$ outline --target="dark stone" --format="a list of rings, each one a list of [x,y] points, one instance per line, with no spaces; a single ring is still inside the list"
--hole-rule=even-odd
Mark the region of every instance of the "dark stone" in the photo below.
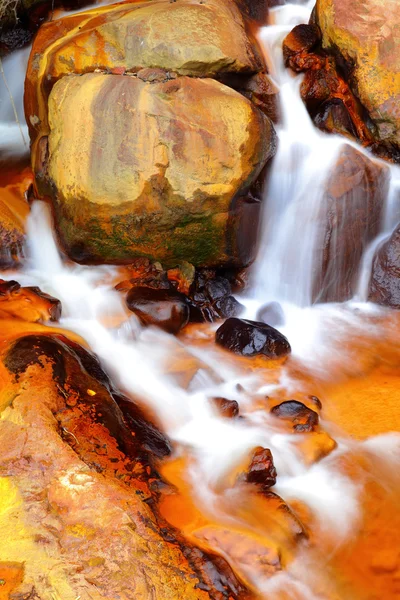
[[[173,289],[154,289],[146,287],[134,287],[128,292],[126,300],[127,305],[130,310],[135,313],[143,325],[155,325],[168,332],[174,334],[178,333],[189,321],[189,307],[187,299],[184,295]]]
[[[276,484],[277,473],[274,465],[271,450],[259,447],[255,449],[255,450],[246,478],[249,483],[254,483],[262,486],[262,488],[269,488]]]
[[[313,432],[319,421],[319,417],[317,413],[306,406],[302,403],[294,400],[288,400],[272,408],[271,413],[278,418],[286,421],[290,421],[293,425],[293,430],[297,432]]]
[[[285,319],[284,312],[279,302],[273,301],[261,307],[257,313],[257,320],[261,321],[273,327],[280,326],[284,325]]]
[[[284,335],[272,327],[264,323],[234,318],[228,318],[219,328],[216,333],[216,343],[222,346],[233,353],[245,356],[253,356],[262,354],[270,358],[275,358],[289,354],[291,350],[289,342]]]
[[[233,418],[239,416],[239,405],[237,401],[231,400],[221,397],[215,397],[211,398],[211,402],[220,414],[221,416],[229,418]]]
[[[301,24],[294,27],[292,31],[287,35],[283,42],[283,55],[286,68],[287,67],[293,67],[293,58],[300,54],[309,54],[312,49],[321,41],[321,33],[319,27],[314,24]]]
[[[397,227],[391,236],[379,248],[375,254],[372,266],[372,271],[369,286],[369,300],[378,304],[391,307],[396,309],[400,309],[400,227]]]
[[[229,280],[225,277],[216,274],[214,270],[210,269],[204,269],[196,272],[195,279],[190,291],[189,297],[190,309],[190,321],[195,322],[212,322],[219,319],[236,316],[242,312],[243,307],[232,295],[232,289]]]

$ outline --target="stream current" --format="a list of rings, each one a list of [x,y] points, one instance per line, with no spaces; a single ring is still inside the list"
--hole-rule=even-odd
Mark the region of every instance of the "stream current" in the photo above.
[[[243,362],[228,358],[210,342],[215,325],[192,327],[179,339],[153,328],[142,329],[134,316],[126,310],[123,299],[114,289],[119,269],[111,266],[85,267],[64,260],[56,245],[48,206],[35,200],[28,223],[27,258],[21,271],[1,274],[6,279],[16,278],[22,285],[35,285],[62,301],[63,315],[60,325],[81,335],[100,359],[116,384],[126,393],[142,399],[174,444],[175,460],[181,465],[179,477],[197,510],[221,529],[236,532],[229,544],[216,534],[210,547],[222,554],[239,574],[265,598],[309,600],[316,598],[353,599],[353,593],[344,596],[332,570],[335,555],[357,532],[362,514],[362,480],[350,476],[351,469],[344,467],[360,456],[383,473],[399,466],[400,435],[388,432],[355,440],[339,425],[321,415],[321,426],[337,441],[337,447],[329,456],[309,466],[291,436],[277,429],[260,401],[267,396],[287,398],[314,390],[311,382],[334,382],[360,368],[353,354],[359,350],[346,342],[362,335],[363,343],[371,345],[391,328],[389,312],[365,301],[374,249],[391,232],[399,219],[400,172],[391,166],[391,181],[379,235],[364,254],[356,295],[350,302],[312,305],[312,278],[324,186],[344,139],[317,132],[298,94],[301,78],[284,69],[280,43],[295,24],[307,22],[314,3],[289,4],[270,10],[270,24],[258,32],[272,75],[280,90],[282,122],[277,128],[279,143],[266,186],[259,252],[252,269],[251,285],[238,299],[247,308],[244,317],[255,319],[260,308],[268,302],[280,302],[285,320],[280,328],[292,345],[292,357],[287,365],[264,373],[263,369],[248,369]],[[268,529],[245,510],[246,493],[234,487],[232,476],[255,445],[271,448],[279,478],[274,489],[292,508],[312,512],[312,543],[300,542],[283,569],[273,573],[268,568]],[[0,152],[15,155],[24,152],[25,146],[2,80],[0,90]],[[4,60],[4,71],[20,120],[23,124],[22,101],[24,72],[29,50],[22,50]],[[207,400],[216,396],[238,401],[243,419],[230,421],[217,416]],[[181,377],[189,357],[192,368],[191,377]],[[188,529],[185,534],[201,540],[201,533]],[[241,551],[246,539],[252,551]],[[28,139],[26,128],[22,125],[23,136]],[[389,489],[393,484],[389,477],[386,483]]]

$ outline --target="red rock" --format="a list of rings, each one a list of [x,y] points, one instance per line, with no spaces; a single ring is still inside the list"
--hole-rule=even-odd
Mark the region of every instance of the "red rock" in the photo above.
[[[277,473],[274,465],[271,450],[260,447],[255,449],[249,469],[247,473],[246,478],[249,483],[254,483],[262,486],[264,489],[272,487],[276,483]]]

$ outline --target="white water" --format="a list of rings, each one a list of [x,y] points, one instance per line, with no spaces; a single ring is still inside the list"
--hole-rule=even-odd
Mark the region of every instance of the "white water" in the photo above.
[[[340,472],[340,457],[361,445],[334,434],[339,447],[329,457],[310,467],[305,465],[291,435],[281,433],[264,410],[253,411],[254,397],[286,390],[288,394],[298,391],[299,384],[284,371],[277,385],[263,386],[258,377],[244,374],[240,368],[223,362],[219,353],[183,345],[179,340],[155,329],[142,330],[134,316],[128,315],[121,295],[114,291],[112,284],[113,267],[86,267],[63,263],[54,241],[46,205],[37,201],[33,206],[28,231],[30,260],[22,273],[13,274],[24,285],[35,284],[62,300],[63,314],[61,325],[82,335],[101,359],[115,382],[126,392],[140,397],[158,416],[162,427],[174,442],[177,456],[183,451],[190,459],[186,476],[195,491],[194,496],[203,510],[229,526],[240,525],[251,533],[254,528],[235,513],[236,489],[228,475],[257,444],[271,449],[278,473],[278,483],[274,490],[290,503],[294,499],[304,501],[312,510],[322,531],[328,529],[341,545],[357,523],[359,489]],[[339,138],[324,136],[315,130],[299,98],[299,81],[283,69],[279,43],[294,24],[308,20],[311,3],[306,6],[289,5],[273,10],[276,24],[264,29],[261,36],[273,59],[273,75],[280,86],[284,120],[278,131],[279,145],[267,191],[262,243],[254,271],[255,284],[252,296],[241,300],[246,303],[248,316],[255,316],[257,309],[268,300],[278,300],[284,306],[286,322],[283,330],[291,342],[294,356],[316,372],[342,367],[348,358],[342,341],[351,332],[363,331],[367,314],[379,313],[379,308],[364,304],[310,306],[313,251],[319,231],[320,205],[324,180],[342,142]],[[282,588],[295,600],[311,600],[319,597],[305,567],[306,554],[302,554],[285,572],[268,579],[257,562],[241,565],[243,572],[270,598],[278,597]],[[164,372],[172,357],[183,352],[193,355],[202,363],[188,387],[180,384],[179,379]],[[238,400],[244,420],[229,421],[218,417],[210,407],[208,397],[222,396]],[[382,230],[384,238],[398,219],[397,174],[393,168],[393,182]],[[385,459],[399,444],[399,436],[393,435],[371,439],[367,450]],[[0,133],[13,119],[12,111],[0,109]],[[16,104],[21,111],[21,76],[12,89]],[[17,81],[13,74],[16,64],[10,56],[6,65],[7,80]],[[361,281],[367,280],[368,259],[366,255]],[[238,558],[221,548],[228,560],[235,564]],[[237,383],[244,385],[245,393],[238,391]],[[329,423],[321,423],[330,432]],[[317,560],[323,565],[324,557]]]

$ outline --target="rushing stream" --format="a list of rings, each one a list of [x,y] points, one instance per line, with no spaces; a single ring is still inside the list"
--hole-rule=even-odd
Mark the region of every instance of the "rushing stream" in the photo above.
[[[378,339],[386,311],[365,302],[372,257],[375,248],[393,229],[400,217],[400,177],[398,168],[391,167],[391,183],[380,234],[364,254],[356,297],[347,303],[312,305],[312,281],[316,247],[320,233],[324,185],[344,139],[323,134],[315,129],[300,98],[299,89],[301,79],[283,68],[281,41],[295,24],[307,22],[313,3],[289,4],[271,10],[271,24],[260,31],[259,38],[265,49],[274,79],[279,86],[283,122],[277,129],[279,144],[267,183],[259,253],[252,271],[252,285],[239,299],[246,307],[246,317],[255,318],[261,307],[269,302],[281,303],[284,322],[280,328],[290,341],[298,371],[283,366],[276,378],[265,378],[257,371],[251,372],[240,363],[223,359],[220,351],[207,344],[212,325],[179,339],[152,328],[144,329],[126,308],[122,297],[114,288],[118,268],[110,266],[86,267],[63,261],[53,235],[48,206],[38,201],[33,203],[28,230],[27,259],[21,272],[4,274],[5,279],[15,278],[23,285],[35,285],[61,300],[63,308],[61,326],[80,334],[99,357],[114,381],[126,393],[140,397],[157,417],[162,428],[174,443],[176,456],[185,459],[183,477],[197,506],[211,520],[252,540],[257,538],[258,550],[246,555],[232,545],[217,548],[236,569],[268,598],[309,600],[326,597],[321,592],[325,585],[335,594],[335,580],[329,578],[327,546],[300,547],[286,570],[270,577],[262,558],[255,560],[254,555],[263,556],[263,534],[241,508],[246,496],[232,485],[232,475],[253,447],[261,446],[271,448],[279,479],[274,489],[289,505],[303,503],[313,514],[315,527],[322,539],[329,538],[331,555],[351,536],[360,516],[360,486],[340,466],[355,453],[371,456],[381,463],[391,461],[400,444],[400,436],[388,434],[360,442],[350,438],[334,424],[322,418],[321,427],[337,441],[337,447],[329,456],[310,466],[306,465],[293,437],[278,430],[267,413],[256,402],[267,395],[291,394],[311,388],[299,379],[298,370],[305,369],[309,378],[328,379],[330,374],[348,370],[352,351],[346,347],[345,340],[368,332],[367,339]],[[1,150],[8,149],[11,154],[21,152],[24,146],[4,86],[0,88],[0,120]],[[22,124],[22,84],[28,52],[24,50],[4,60],[5,73]],[[238,400],[243,419],[232,421],[219,418],[210,407],[208,399],[217,396]],[[171,369],[171,363],[189,356],[196,365],[189,382]],[[315,571],[326,574],[323,578],[315,576]]]

